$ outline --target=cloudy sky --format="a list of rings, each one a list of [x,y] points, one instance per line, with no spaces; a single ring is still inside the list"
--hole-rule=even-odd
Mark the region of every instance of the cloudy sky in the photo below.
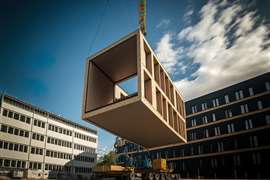
[[[32,0],[25,1],[11,0],[0,0],[0,91],[14,96],[45,109],[56,113],[78,123],[98,129],[99,137],[99,152],[102,153],[112,149],[115,136],[97,127],[88,124],[80,119],[81,110],[85,60],[92,54],[114,42],[129,33],[134,31],[138,26],[138,1],[121,0],[117,1],[108,0],[76,1],[67,0],[49,1],[42,0],[38,1]],[[205,94],[229,85],[266,72],[270,70],[270,36],[269,32],[270,16],[270,1],[264,0],[214,1],[196,0],[147,0],[147,39],[186,100]]]
[[[184,14],[183,21],[187,23],[186,27],[173,32],[168,30],[161,38],[157,44],[156,52],[159,58],[173,77],[177,86],[184,96],[186,100],[203,95],[224,87],[269,71],[270,69],[270,31],[269,20],[262,18],[256,9],[253,9],[257,1],[253,1],[248,4],[242,4],[239,2],[230,3],[226,1],[219,2],[215,1],[210,1],[202,6],[200,10],[196,12],[191,8]],[[167,28],[170,20],[165,18],[157,27],[163,26]],[[199,14],[199,19],[196,23],[191,24],[193,13]],[[181,74],[180,78],[176,78]]]

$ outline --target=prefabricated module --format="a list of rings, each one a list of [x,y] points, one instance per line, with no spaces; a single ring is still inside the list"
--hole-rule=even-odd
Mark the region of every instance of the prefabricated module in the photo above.
[[[147,148],[172,144],[186,141],[185,109],[182,97],[173,83],[165,69],[160,63],[140,30],[136,31],[124,37],[106,48],[91,56],[86,63],[86,68],[82,115],[82,119],[89,121],[98,126],[116,135],[143,146]],[[136,92],[129,92],[120,85],[130,80],[130,83],[135,83]]]

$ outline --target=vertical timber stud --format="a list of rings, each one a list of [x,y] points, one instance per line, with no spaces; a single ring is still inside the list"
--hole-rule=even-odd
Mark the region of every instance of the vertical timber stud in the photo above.
[[[140,0],[139,11],[139,23],[140,29],[144,36],[146,36],[147,32],[146,34],[146,0]]]
[[[140,94],[141,96],[141,100],[143,96],[144,97],[145,97],[145,93],[144,89],[145,91],[144,77],[145,79],[144,74],[143,63],[145,60],[143,55],[144,53],[144,42],[142,33],[139,29],[139,34],[138,32],[139,38],[139,52],[140,52],[139,56],[139,60],[140,68],[138,72],[139,73],[141,78],[140,81],[140,86],[141,88],[139,93],[142,93]]]

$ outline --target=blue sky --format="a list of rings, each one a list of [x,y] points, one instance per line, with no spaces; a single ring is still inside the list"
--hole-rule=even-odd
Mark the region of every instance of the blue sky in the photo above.
[[[133,31],[138,27],[138,1],[128,0],[113,1],[109,0],[103,1],[17,1],[10,0],[6,1],[0,0],[0,90],[72,120],[88,126],[85,122],[80,119],[85,61],[87,57]],[[269,22],[270,16],[268,11],[270,7],[269,1],[238,1],[232,4],[227,2],[218,3],[203,1],[174,1],[148,0],[147,5],[147,38],[160,59],[172,76],[177,86],[187,99],[209,92],[227,85],[267,71],[270,67],[269,40]],[[111,149],[114,142],[114,136],[98,128],[100,149]],[[253,69],[243,72],[235,72],[238,67],[246,69]],[[221,80],[214,81],[219,75]],[[194,89],[202,89],[201,93]],[[244,64],[246,58],[249,62]],[[231,17],[226,19],[221,17]]]

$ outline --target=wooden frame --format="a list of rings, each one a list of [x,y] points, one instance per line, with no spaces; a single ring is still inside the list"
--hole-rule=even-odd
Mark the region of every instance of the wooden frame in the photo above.
[[[82,119],[89,121],[100,127],[128,140],[146,147],[153,147],[172,144],[182,142],[186,142],[185,109],[182,96],[177,90],[165,69],[158,61],[157,58],[141,32],[137,30],[108,47],[95,54],[88,59],[86,63],[86,70],[83,102],[82,115]],[[115,88],[116,82],[122,79],[128,78],[137,74],[137,93],[130,96],[119,87]],[[113,101],[117,96],[117,101]],[[125,97],[119,98],[120,95]]]

